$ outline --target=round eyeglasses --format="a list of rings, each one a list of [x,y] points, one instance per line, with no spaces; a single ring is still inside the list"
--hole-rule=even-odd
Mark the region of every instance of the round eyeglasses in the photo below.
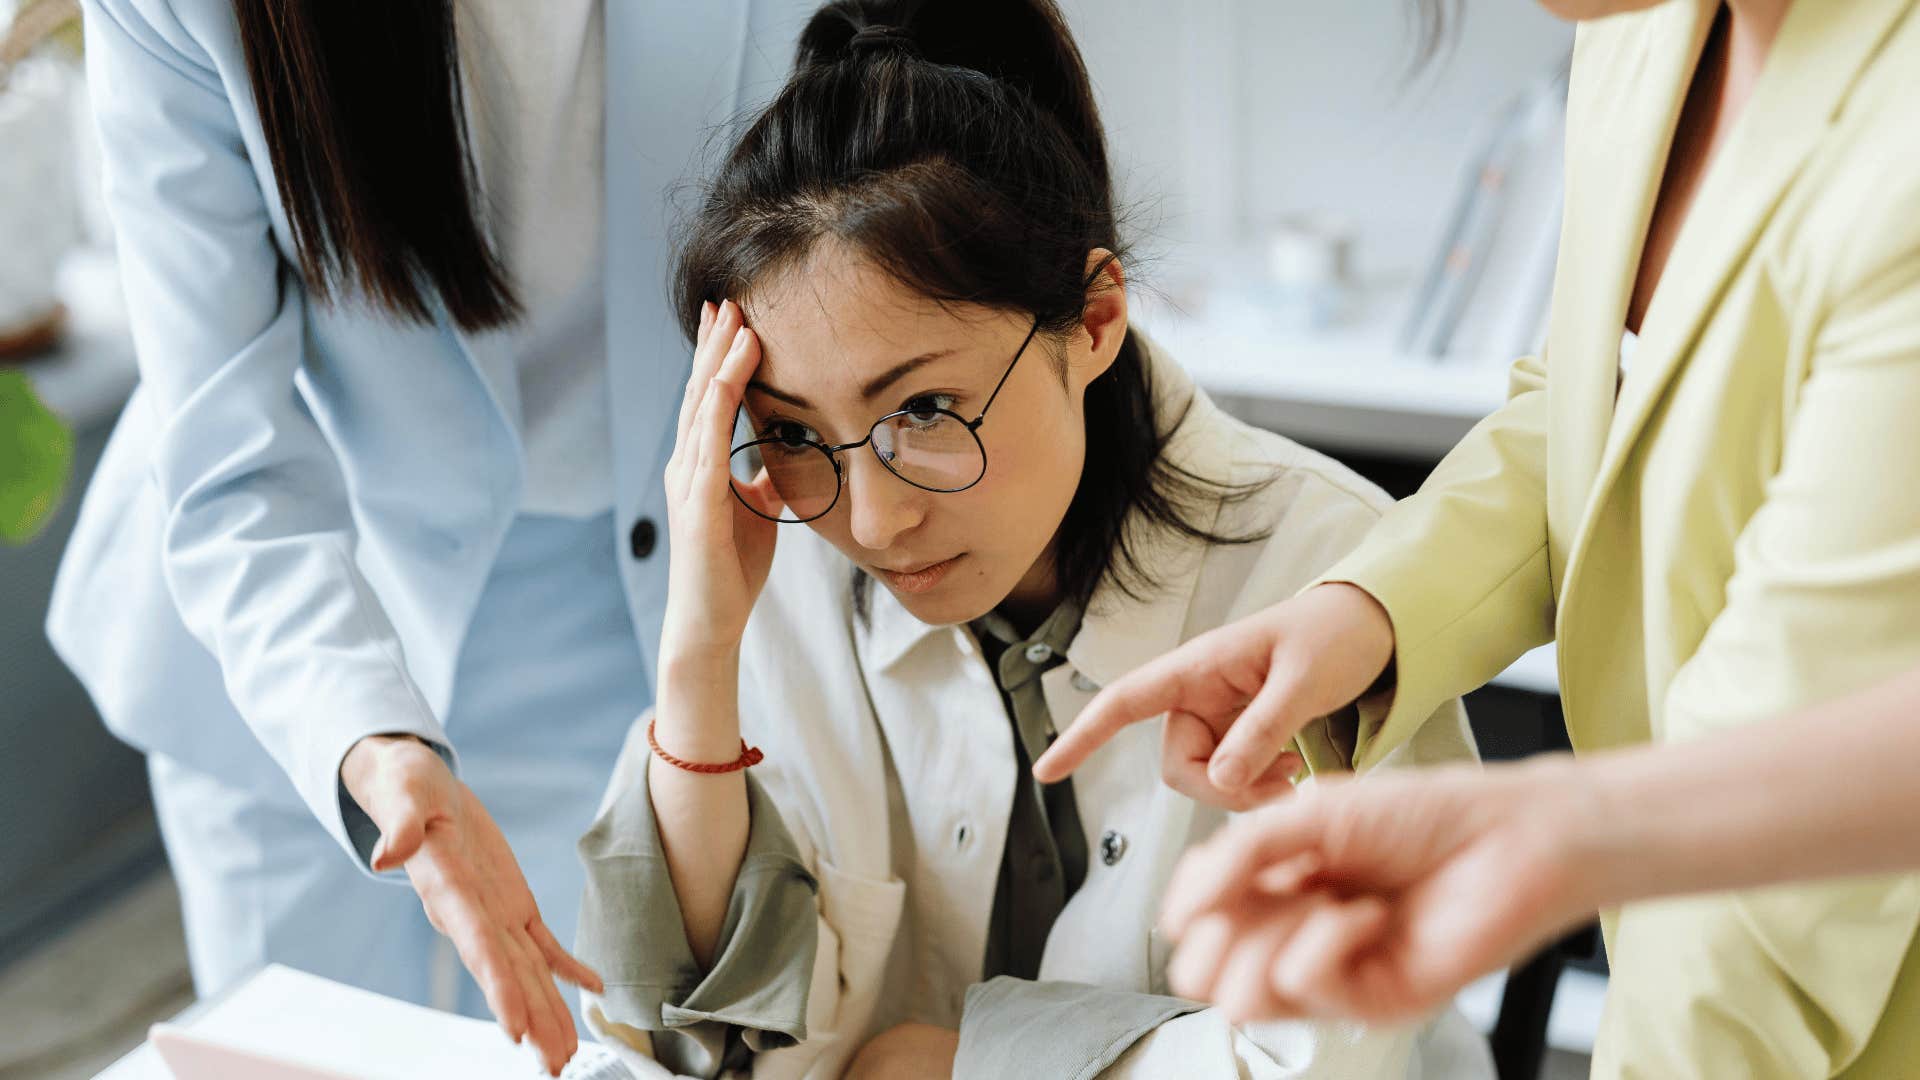
[[[916,487],[938,493],[954,493],[975,486],[986,473],[986,453],[977,433],[995,399],[1040,327],[1036,320],[978,415],[970,421],[944,408],[903,409],[879,418],[862,440],[833,446],[802,437],[783,435],[756,438],[733,447],[729,460],[734,496],[758,515],[781,523],[804,523],[824,516],[835,506],[845,481],[838,454],[868,445],[879,462],[895,476]],[[766,514],[739,490],[764,468],[783,505],[780,515]]]

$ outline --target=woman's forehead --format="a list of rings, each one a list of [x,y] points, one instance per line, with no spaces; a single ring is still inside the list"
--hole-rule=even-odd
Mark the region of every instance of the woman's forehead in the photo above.
[[[775,327],[762,336],[762,360],[753,380],[759,388],[784,398],[803,400],[809,405],[821,407],[874,401],[897,389],[923,389],[925,380],[971,375],[975,368],[983,367],[990,350],[958,324],[950,321],[922,332],[902,323],[883,327],[842,327],[788,334]]]
[[[914,292],[868,264],[813,263],[816,272],[790,271],[756,292],[744,305],[747,322],[761,339],[762,361],[758,381],[785,389],[816,388],[854,392],[869,378],[910,360],[929,357],[928,369],[982,361],[1018,321],[1012,314],[976,306],[944,303]]]
[[[758,283],[743,303],[747,321],[765,336],[782,336],[841,347],[856,345],[902,346],[913,336],[967,328],[968,324],[993,322],[993,312],[975,306],[944,303],[912,289],[864,258],[825,250]]]

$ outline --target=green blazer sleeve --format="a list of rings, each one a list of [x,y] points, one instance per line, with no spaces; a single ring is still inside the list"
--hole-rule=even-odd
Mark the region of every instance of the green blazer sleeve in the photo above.
[[[1386,608],[1396,633],[1395,690],[1385,711],[1365,709],[1353,756],[1355,770],[1368,769],[1405,742],[1447,701],[1483,684],[1527,650],[1551,640],[1554,608],[1547,544],[1546,478],[1547,368],[1540,358],[1527,357],[1512,367],[1508,403],[1479,424],[1450,452],[1418,493],[1390,509],[1358,548],[1323,575],[1319,582],[1348,582],[1367,591]]]

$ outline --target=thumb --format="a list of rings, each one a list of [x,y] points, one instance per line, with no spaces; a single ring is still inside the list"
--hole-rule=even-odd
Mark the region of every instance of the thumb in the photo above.
[[[383,828],[381,837],[372,851],[371,868],[381,872],[399,867],[417,853],[424,839],[425,831],[423,817],[415,807],[410,806],[390,828]]]

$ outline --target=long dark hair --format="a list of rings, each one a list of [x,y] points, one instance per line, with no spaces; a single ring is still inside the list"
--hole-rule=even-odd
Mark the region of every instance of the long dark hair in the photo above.
[[[1428,69],[1440,54],[1455,42],[1460,27],[1462,0],[1406,0],[1405,10],[1413,24],[1414,50],[1411,63],[1406,73],[1409,79]]]
[[[402,319],[432,321],[436,299],[454,323],[468,331],[501,325],[519,314],[511,285],[477,218],[474,177],[462,103],[451,0],[233,0],[240,36],[278,192],[288,219],[307,290],[322,302],[354,293]]]
[[[695,336],[701,302],[747,298],[769,275],[797,266],[823,239],[846,245],[911,289],[939,301],[1021,312],[1037,321],[1043,339],[1060,340],[1085,314],[1091,251],[1122,252],[1104,135],[1081,57],[1053,0],[837,0],[820,8],[801,34],[795,72],[725,158],[685,232],[674,273],[677,307],[689,338]],[[1195,477],[1162,457],[1167,434],[1180,420],[1158,416],[1143,348],[1130,332],[1110,369],[1090,384],[1085,394],[1086,464],[1053,546],[1057,581],[1067,596],[1085,604],[1104,578],[1134,597],[1156,584],[1128,518],[1218,544],[1248,541],[1264,535],[1219,536],[1209,528],[1221,500],[1243,497],[1253,489]]]

